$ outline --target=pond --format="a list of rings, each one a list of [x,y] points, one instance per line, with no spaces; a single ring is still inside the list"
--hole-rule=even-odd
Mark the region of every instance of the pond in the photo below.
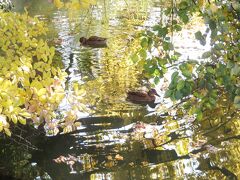
[[[2,152],[0,164],[0,172],[11,170],[13,174],[21,179],[52,179],[56,180],[75,179],[107,180],[172,179],[236,179],[240,178],[239,119],[239,113],[228,108],[223,97],[221,106],[227,111],[213,113],[210,119],[198,122],[193,117],[183,115],[172,106],[171,102],[163,99],[165,87],[169,78],[168,74],[155,89],[159,95],[156,107],[144,106],[126,101],[126,91],[142,87],[151,88],[147,80],[142,80],[141,70],[134,66],[130,54],[135,51],[137,46],[134,40],[138,38],[136,34],[141,30],[150,28],[160,21],[167,21],[162,12],[168,4],[153,0],[98,0],[96,6],[79,10],[58,9],[51,1],[43,0],[24,0],[20,1],[14,0],[15,11],[23,13],[25,8],[31,16],[36,16],[46,23],[49,29],[47,36],[49,43],[56,47],[58,60],[54,63],[66,71],[68,76],[65,90],[67,94],[74,81],[80,83],[84,93],[77,105],[83,110],[77,114],[82,127],[67,135],[49,136],[35,142],[37,150],[27,150],[22,147],[2,146]],[[175,45],[182,54],[184,58],[201,60],[201,55],[209,46],[201,46],[194,38],[195,29],[205,29],[204,24],[195,17],[193,23],[174,38]],[[107,48],[94,48],[80,46],[79,38],[83,37],[98,36],[107,38]],[[67,99],[61,105],[59,111],[71,108]]]

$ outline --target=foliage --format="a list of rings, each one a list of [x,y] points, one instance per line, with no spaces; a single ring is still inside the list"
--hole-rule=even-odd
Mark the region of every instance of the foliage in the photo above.
[[[145,73],[148,78],[153,78],[156,85],[171,66],[177,69],[172,73],[171,82],[164,96],[174,101],[181,100],[190,114],[196,114],[198,119],[202,119],[204,112],[218,107],[217,101],[221,98],[224,92],[228,93],[227,99],[233,102],[236,109],[240,108],[240,56],[239,46],[240,36],[240,5],[239,1],[206,1],[202,0],[197,2],[190,0],[183,0],[165,9],[165,15],[169,18],[166,23],[162,23],[156,25],[150,30],[146,31],[141,34],[141,48],[133,55],[132,60],[139,63],[144,62]],[[174,33],[180,32],[186,24],[190,22],[195,14],[203,19],[206,27],[204,32],[199,31],[195,32],[195,38],[199,41],[201,45],[205,46],[207,42],[207,38],[210,38],[211,50],[202,54],[203,61],[195,60],[189,60],[179,61],[181,56],[174,48],[172,41]]]
[[[70,0],[70,1],[65,3],[60,0],[53,0],[54,5],[58,8],[62,8],[64,7],[68,9],[73,10],[85,9],[89,8],[90,5],[93,5],[97,2],[94,0]]]
[[[32,18],[25,14],[22,15],[9,12],[5,13],[0,11],[0,48],[0,66],[1,70],[0,75],[0,132],[4,131],[9,136],[11,135],[10,126],[19,122],[20,124],[32,123],[37,126],[42,123],[46,123],[47,131],[54,133],[58,132],[60,122],[63,128],[68,128],[73,125],[75,118],[69,118],[69,112],[63,112],[62,118],[57,119],[57,115],[55,112],[65,96],[63,81],[65,81],[65,72],[56,67],[52,64],[55,51],[53,47],[49,47],[45,41],[41,39],[41,36],[46,34],[47,30],[43,23],[36,18]]]

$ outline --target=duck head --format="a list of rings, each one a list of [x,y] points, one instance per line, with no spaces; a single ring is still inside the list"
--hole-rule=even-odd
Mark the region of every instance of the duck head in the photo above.
[[[151,89],[148,91],[148,95],[152,97],[156,96],[160,97],[155,89]]]
[[[87,40],[87,38],[83,37],[80,38],[80,43],[85,44]]]

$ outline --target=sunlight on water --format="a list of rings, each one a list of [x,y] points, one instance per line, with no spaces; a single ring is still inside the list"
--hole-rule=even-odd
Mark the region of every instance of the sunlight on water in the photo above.
[[[77,114],[82,124],[75,134],[68,136],[66,140],[60,136],[59,144],[49,143],[46,152],[50,151],[55,155],[44,154],[36,159],[51,173],[52,178],[58,179],[60,173],[63,179],[73,179],[77,177],[94,180],[161,179],[205,179],[229,177],[234,177],[230,172],[234,172],[239,178],[239,149],[237,141],[239,130],[239,113],[229,117],[226,112],[220,119],[216,111],[212,118],[216,120],[216,124],[212,124],[207,120],[200,122],[194,122],[195,117],[182,116],[174,109],[169,109],[173,102],[162,98],[172,73],[171,69],[156,87],[160,96],[156,101],[158,105],[155,110],[149,106],[140,106],[126,101],[126,94],[128,90],[136,89],[142,86],[141,77],[141,69],[133,65],[130,57],[139,45],[135,32],[147,28],[161,21],[168,21],[163,15],[163,5],[157,1],[111,0],[104,0],[98,1],[96,6],[89,10],[75,11],[70,12],[63,9],[57,9],[46,1],[15,1],[17,11],[23,11],[23,6],[27,7],[31,15],[37,15],[41,19],[47,22],[50,30],[49,35],[54,42],[57,52],[61,58],[61,63],[68,76],[66,84],[66,93],[70,93],[70,88],[73,82],[78,82],[85,91],[78,104],[84,110]],[[181,32],[173,35],[174,46],[182,54],[181,61],[194,60],[202,61],[201,54],[210,49],[209,38],[206,46],[202,46],[194,37],[194,33],[199,30],[204,31],[206,25],[197,17],[193,17],[191,25],[185,26]],[[107,38],[107,48],[93,48],[80,46],[79,37],[88,37],[94,35]],[[60,110],[72,108],[66,98],[61,105]],[[219,140],[214,139],[213,133],[219,134]],[[228,118],[232,121],[231,125],[227,122]],[[224,106],[224,101],[219,104]],[[51,145],[54,150],[49,150]]]

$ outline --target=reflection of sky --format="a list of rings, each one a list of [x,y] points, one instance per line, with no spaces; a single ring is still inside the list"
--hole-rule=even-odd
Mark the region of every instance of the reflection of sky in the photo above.
[[[67,12],[61,11],[57,11],[54,15],[53,21],[54,25],[58,32],[58,38],[61,39],[61,43],[60,46],[57,47],[57,50],[60,52],[64,63],[66,67],[68,63],[69,62],[65,62],[69,60],[70,55],[74,49],[75,48],[74,43],[74,37],[70,35],[71,33],[71,26],[69,20],[69,19],[67,16]]]
[[[207,41],[205,46],[201,45],[199,41],[195,39],[195,32],[200,31],[204,33],[206,29],[206,27],[203,22],[199,21],[193,17],[191,21],[195,22],[189,27],[185,27],[183,24],[183,28],[182,31],[177,33],[175,32],[173,35],[173,43],[175,50],[181,54],[179,61],[185,61],[192,60],[203,61],[202,57],[201,59],[203,53],[210,50],[210,40],[209,35],[206,40]],[[162,87],[165,86],[171,81],[171,76],[175,69],[171,68],[168,71],[160,81],[160,82],[156,87],[157,92],[160,96],[160,98],[157,97],[156,102],[164,104],[166,107],[170,107],[173,105],[172,101],[168,99],[164,99],[164,95],[166,88]],[[150,27],[160,21],[161,18],[163,22],[166,22],[166,18],[162,13],[160,8],[156,7],[152,7],[150,11],[151,11],[151,15],[145,23],[145,26]],[[157,51],[153,51],[153,56],[157,56],[158,52]],[[154,80],[152,79],[149,81],[154,84]],[[151,110],[151,108],[148,109]]]
[[[205,31],[205,27],[203,23],[201,26],[195,28],[190,30],[188,29],[184,29],[179,33],[175,35],[174,34],[173,40],[174,38],[173,44],[177,52],[181,53],[181,55],[179,59],[181,61],[187,62],[189,60],[195,60],[200,62],[205,60],[201,58],[203,53],[210,50],[210,38],[207,38],[207,42],[205,46],[202,46],[199,41],[195,39],[194,34],[195,31],[196,33],[199,29],[202,33],[203,32]],[[171,77],[172,73],[177,69],[173,68],[170,68],[172,69],[168,69],[168,71],[164,76],[165,80],[161,79],[159,84],[156,87],[157,90],[162,89],[162,87],[166,81],[171,82]],[[158,91],[161,96],[160,101],[165,101],[166,105],[166,106],[170,107],[172,104],[172,102],[168,100],[163,98],[166,89],[163,90],[165,91]],[[155,81],[151,80],[152,84]]]
[[[181,59],[186,61],[187,60],[201,60],[202,54],[205,52],[210,50],[210,39],[208,38],[205,46],[202,46],[199,41],[195,39],[195,37],[194,33],[198,31],[200,31],[203,33],[204,33],[206,28],[204,24],[200,23],[199,26],[197,26],[191,27],[194,29],[184,29],[178,34],[174,36],[174,45],[177,51],[182,54]]]

